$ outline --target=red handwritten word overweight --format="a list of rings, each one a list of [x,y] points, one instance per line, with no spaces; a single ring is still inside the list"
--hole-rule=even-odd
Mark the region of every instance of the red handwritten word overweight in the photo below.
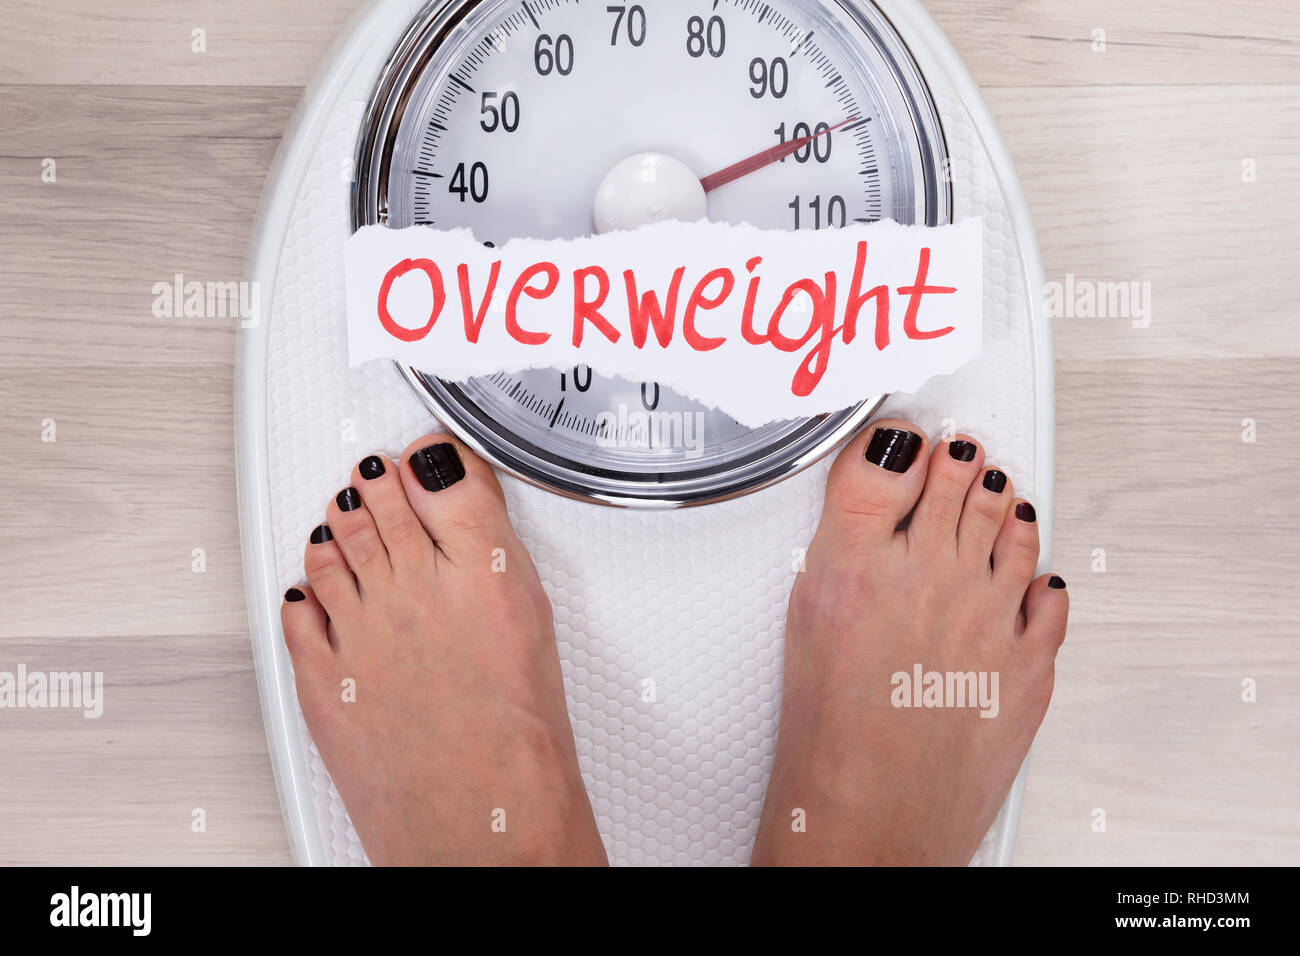
[[[542,346],[558,334],[567,334],[574,349],[581,349],[588,336],[599,336],[614,344],[627,341],[638,351],[657,346],[667,350],[677,337],[696,353],[709,353],[736,335],[751,346],[770,347],[785,353],[804,353],[789,386],[793,396],[809,397],[827,372],[835,343],[852,344],[864,324],[870,328],[877,351],[886,351],[896,334],[915,341],[941,338],[954,331],[953,325],[923,329],[922,309],[929,297],[956,294],[957,287],[931,284],[931,246],[920,246],[912,279],[906,285],[871,284],[868,280],[869,241],[858,241],[852,277],[842,297],[836,271],[826,271],[821,278],[802,278],[786,284],[775,306],[761,309],[763,256],[748,258],[743,275],[726,266],[702,271],[679,266],[657,286],[647,286],[630,268],[620,272],[597,265],[564,271],[553,261],[540,258],[503,276],[501,259],[491,262],[483,292],[473,293],[469,263],[457,263],[447,276],[439,263],[427,258],[403,258],[386,271],[378,292],[377,317],[386,333],[402,343],[418,342],[428,336],[440,319],[448,298],[448,283],[455,281],[466,343],[477,345],[493,304],[504,291],[504,331],[513,340],[523,346]],[[431,308],[422,326],[400,325],[390,310],[394,287],[399,280],[418,281],[417,273],[426,279],[431,293]],[[537,312],[521,317],[523,301],[542,302],[554,298],[571,305],[571,314],[556,316],[554,307],[546,311],[547,322],[539,322]],[[735,326],[731,329],[707,328],[706,312],[728,312]],[[743,295],[737,320],[734,306]]]

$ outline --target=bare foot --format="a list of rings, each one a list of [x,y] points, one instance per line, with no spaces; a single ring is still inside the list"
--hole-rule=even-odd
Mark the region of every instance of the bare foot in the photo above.
[[[992,823],[1025,757],[1052,695],[1055,655],[1065,636],[1068,599],[1060,578],[1035,577],[1039,539],[1032,505],[1015,499],[1010,481],[999,471],[984,468],[984,451],[966,435],[931,450],[919,427],[889,420],[853,442],[831,468],[823,517],[791,597],[786,632],[784,687],[777,753],[753,856],[755,864],[967,864]],[[946,676],[938,691],[926,676],[913,687],[917,669]],[[974,675],[973,685],[947,675]],[[965,706],[958,706],[958,690],[967,690]]]
[[[307,545],[305,564],[310,587],[289,590],[282,611],[284,633],[294,664],[299,699],[311,733],[373,864],[605,864],[606,857],[577,763],[548,600],[529,556],[510,525],[500,487],[488,465],[446,436],[433,436],[410,445],[399,464],[374,456],[360,463]]]

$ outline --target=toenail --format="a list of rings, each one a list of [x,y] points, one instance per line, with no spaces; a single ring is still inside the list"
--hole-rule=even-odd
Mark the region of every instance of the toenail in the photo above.
[[[410,464],[412,471],[422,487],[428,491],[434,492],[444,490],[464,478],[466,474],[465,468],[455,447],[447,442],[429,446],[413,454],[410,458]]]
[[[1015,512],[1016,518],[1024,522],[1031,523],[1036,522],[1036,512],[1033,506],[1027,502],[1021,502],[1016,505]]]
[[[300,590],[296,588],[290,588],[285,594],[285,600],[290,603],[295,603],[305,601],[305,594]]]
[[[373,480],[381,476],[385,473],[385,467],[382,460],[376,456],[370,456],[359,463],[358,470],[363,479],[368,480]]]
[[[310,536],[310,542],[315,545],[323,544],[332,540],[333,536],[327,525],[322,525],[314,529]]]
[[[1062,590],[1066,588],[1066,582],[1059,576],[1054,575],[1049,578],[1048,587],[1052,589]]]
[[[976,447],[973,443],[965,441],[954,441],[949,444],[949,452],[951,457],[956,460],[962,462],[969,462],[974,459],[976,452]]]
[[[1002,472],[995,470],[990,470],[985,475],[983,482],[983,487],[989,491],[1000,495],[1005,488],[1007,481],[1007,476]]]
[[[878,429],[874,434],[865,453],[866,460],[890,472],[903,473],[909,469],[923,444],[923,439],[914,433],[898,429]]]
[[[361,507],[362,503],[359,495],[355,488],[349,487],[339,493],[336,499],[337,504],[341,511],[346,512],[350,512],[356,510]]]

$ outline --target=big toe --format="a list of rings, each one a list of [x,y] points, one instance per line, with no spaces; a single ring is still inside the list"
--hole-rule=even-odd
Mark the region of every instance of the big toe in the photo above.
[[[851,529],[853,536],[878,541],[891,538],[916,505],[924,485],[927,468],[927,441],[924,431],[915,425],[899,420],[881,420],[866,433],[857,437],[840,453],[829,475],[823,522],[832,520]]]
[[[498,548],[509,549],[516,540],[507,515],[503,492],[490,466],[450,436],[432,435],[411,444],[401,456],[400,479],[414,513],[440,551],[455,563],[480,560],[491,561]]]

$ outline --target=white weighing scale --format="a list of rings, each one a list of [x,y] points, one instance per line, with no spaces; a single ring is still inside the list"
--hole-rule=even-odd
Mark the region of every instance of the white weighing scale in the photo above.
[[[1042,269],[1026,204],[1009,158],[977,90],[938,28],[913,0],[667,0],[583,5],[576,0],[375,0],[353,19],[308,91],[281,145],[261,203],[247,269],[262,303],[258,322],[241,333],[237,390],[241,528],[255,661],[273,765],[294,856],[301,864],[363,864],[366,857],[299,712],[278,615],[283,590],[302,580],[302,545],[357,460],[377,451],[393,455],[425,433],[447,428],[502,470],[511,515],[552,599],[579,760],[611,861],[626,864],[742,864],[748,861],[776,741],[786,598],[820,513],[829,454],[879,412],[909,418],[936,434],[970,431],[1037,506],[1045,567],[1050,550],[1053,449],[1052,351],[1041,301]],[[457,384],[382,363],[348,367],[343,286],[343,244],[361,225],[471,227],[478,239],[573,238],[666,212],[619,198],[648,164],[679,181],[684,168],[705,183],[708,218],[780,229],[817,229],[885,218],[932,225],[974,217],[985,220],[984,350],[979,360],[912,395],[877,396],[836,414],[750,429],[650,382],[629,383],[583,367],[499,375]],[[589,424],[600,411],[621,408],[702,414],[708,441],[702,449],[598,441]],[[1023,769],[973,863],[1009,863],[1024,783]],[[715,174],[764,149],[799,143],[786,157],[722,182]]]

